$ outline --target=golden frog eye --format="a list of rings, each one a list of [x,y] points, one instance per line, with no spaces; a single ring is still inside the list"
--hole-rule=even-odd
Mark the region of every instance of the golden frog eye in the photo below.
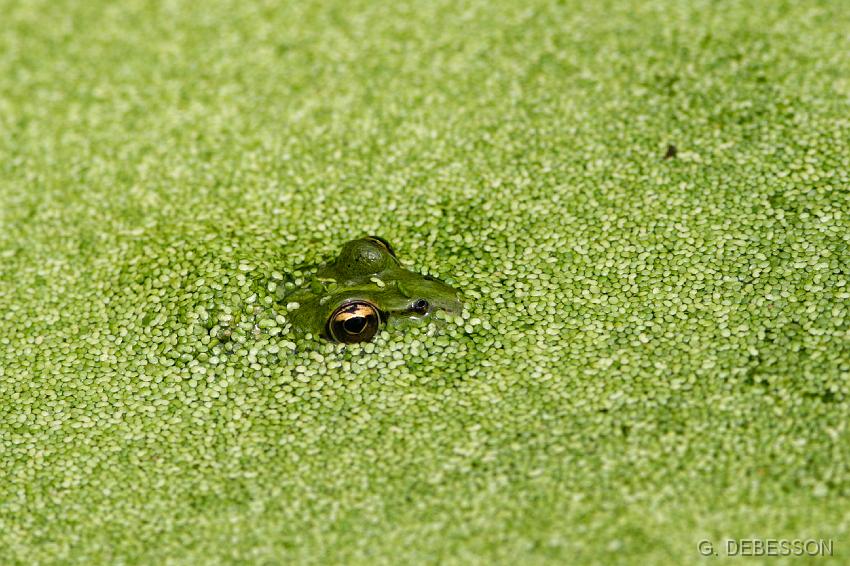
[[[370,341],[377,333],[381,324],[380,312],[375,305],[366,301],[354,301],[345,304],[336,309],[327,322],[327,332],[331,339],[343,343],[353,343]]]

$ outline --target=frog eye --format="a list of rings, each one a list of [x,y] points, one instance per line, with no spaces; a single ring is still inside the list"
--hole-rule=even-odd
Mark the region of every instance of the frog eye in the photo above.
[[[353,301],[345,304],[336,309],[327,322],[327,332],[333,340],[343,343],[354,343],[370,341],[377,333],[381,324],[381,318],[380,313],[376,306],[366,301]]]
[[[395,258],[396,254],[393,248],[389,242],[385,239],[381,237],[377,236],[370,236],[366,239],[378,244],[384,248],[385,248],[388,253]]]

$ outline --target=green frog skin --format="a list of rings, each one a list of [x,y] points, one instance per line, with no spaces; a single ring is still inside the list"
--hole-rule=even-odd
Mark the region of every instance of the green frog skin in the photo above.
[[[371,236],[347,242],[335,260],[320,267],[307,277],[302,286],[296,287],[292,284],[283,290],[282,300],[289,305],[289,316],[294,328],[341,343],[367,342],[373,339],[384,326],[400,327],[406,324],[429,320],[437,311],[458,312],[462,307],[458,292],[448,285],[429,276],[425,276],[402,267],[389,243],[382,238]]]

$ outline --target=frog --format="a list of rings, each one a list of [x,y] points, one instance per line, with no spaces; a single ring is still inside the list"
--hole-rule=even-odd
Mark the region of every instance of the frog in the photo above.
[[[349,344],[373,341],[383,328],[400,328],[410,324],[419,324],[434,319],[437,312],[458,313],[462,308],[461,294],[457,290],[439,279],[410,270],[402,265],[392,245],[384,238],[377,236],[366,236],[346,242],[335,259],[322,265],[304,268],[306,276],[290,282],[282,291],[280,300],[287,305],[288,316],[295,330],[338,343]]]

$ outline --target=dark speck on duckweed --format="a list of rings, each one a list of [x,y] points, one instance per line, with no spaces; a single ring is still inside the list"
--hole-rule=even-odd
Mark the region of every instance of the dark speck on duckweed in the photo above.
[[[12,564],[425,563],[689,563],[701,539],[815,538],[847,540],[850,487],[850,229],[849,12],[829,3],[725,2],[721,11],[701,2],[471,2],[144,3],[5,3],[0,40],[0,562]],[[464,309],[417,326],[381,330],[373,342],[342,345],[294,331],[286,290],[308,284],[311,268],[335,256],[343,242],[372,233],[391,241],[403,266],[464,291]],[[676,159],[661,159],[672,140]]]

